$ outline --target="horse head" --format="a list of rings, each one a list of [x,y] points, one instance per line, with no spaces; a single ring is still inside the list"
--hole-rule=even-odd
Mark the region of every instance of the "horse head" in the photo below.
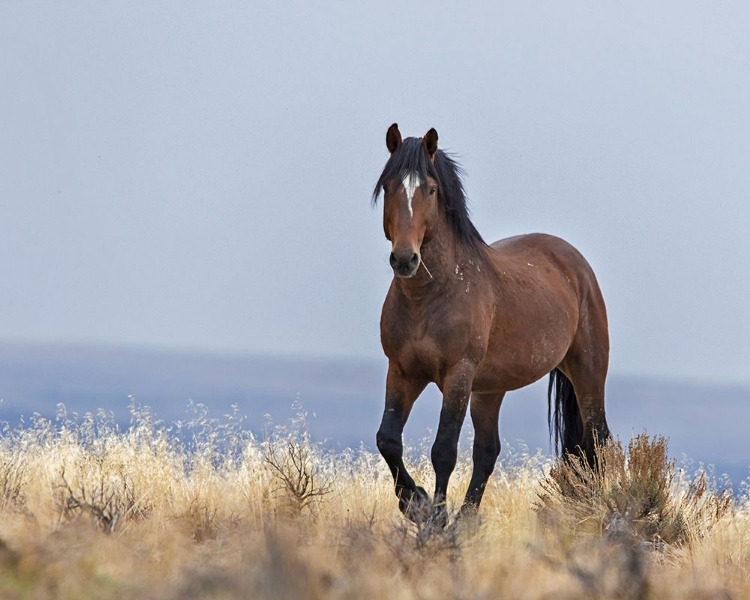
[[[439,183],[433,165],[438,148],[438,135],[435,129],[431,129],[421,138],[409,138],[403,140],[395,122],[387,131],[386,144],[391,156],[379,183],[383,191],[383,224],[385,236],[392,244],[390,263],[395,275],[400,278],[411,278],[416,274],[421,262],[421,246],[427,239],[439,216],[438,205]]]

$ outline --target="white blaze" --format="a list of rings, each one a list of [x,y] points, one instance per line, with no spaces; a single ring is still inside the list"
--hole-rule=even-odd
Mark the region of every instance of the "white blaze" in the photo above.
[[[402,183],[406,193],[408,209],[409,209],[410,217],[413,217],[413,212],[412,201],[417,188],[421,186],[421,180],[417,173],[409,173],[404,176]]]

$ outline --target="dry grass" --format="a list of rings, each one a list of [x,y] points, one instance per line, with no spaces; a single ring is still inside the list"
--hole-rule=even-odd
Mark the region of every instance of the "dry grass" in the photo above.
[[[512,454],[491,478],[479,516],[441,529],[416,528],[401,517],[383,459],[367,451],[329,454],[310,442],[301,422],[286,430],[275,430],[263,443],[244,433],[236,414],[223,423],[208,421],[198,407],[191,423],[165,427],[154,423],[147,413],[135,411],[133,425],[122,433],[102,415],[77,422],[63,417],[57,425],[38,419],[24,429],[6,430],[0,440],[0,598],[188,598],[407,598],[750,598],[750,502],[719,492],[705,475],[689,479],[675,469],[663,439],[634,438],[625,450],[617,444],[604,448],[596,471],[576,462],[555,465],[539,455]],[[455,510],[470,476],[470,460],[463,456],[452,481],[449,500]],[[428,459],[419,457],[410,465],[421,482],[432,477]]]

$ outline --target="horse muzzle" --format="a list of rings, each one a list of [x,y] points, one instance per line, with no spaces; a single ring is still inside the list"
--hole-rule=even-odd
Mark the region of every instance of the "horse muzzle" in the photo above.
[[[410,249],[406,250],[394,250],[390,255],[390,264],[396,277],[403,278],[410,278],[414,276],[418,270],[421,258],[419,254]]]

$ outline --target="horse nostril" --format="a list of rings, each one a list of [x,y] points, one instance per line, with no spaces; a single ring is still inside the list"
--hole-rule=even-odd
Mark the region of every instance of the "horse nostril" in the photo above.
[[[389,258],[390,265],[396,274],[403,277],[410,277],[416,273],[420,263],[420,256],[418,252],[412,252],[410,253],[408,249],[402,249],[397,253],[396,251],[392,251]]]

